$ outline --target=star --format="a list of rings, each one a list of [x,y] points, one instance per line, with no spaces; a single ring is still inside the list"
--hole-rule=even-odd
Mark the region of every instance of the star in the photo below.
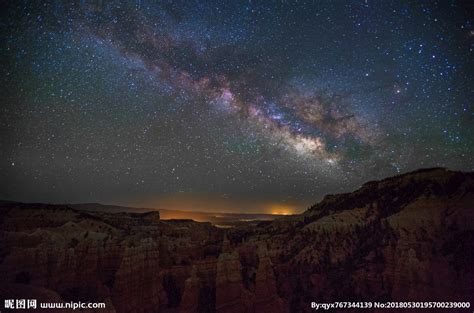
[[[225,194],[228,207],[222,209],[262,212],[286,199],[292,199],[296,212],[329,193],[352,191],[364,182],[423,167],[442,166],[457,170],[473,170],[474,164],[472,111],[469,106],[472,90],[472,24],[466,17],[464,3],[385,3],[375,6],[370,3],[223,3],[211,1],[204,3],[150,3],[44,4],[10,2],[2,12],[2,61],[0,119],[0,182],[3,186],[0,198],[36,202],[99,202],[150,207],[179,193],[176,206],[188,207],[203,197],[215,208]],[[238,207],[229,203],[245,203]]]

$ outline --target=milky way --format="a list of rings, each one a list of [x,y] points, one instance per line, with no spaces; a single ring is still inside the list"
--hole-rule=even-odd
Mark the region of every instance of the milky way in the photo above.
[[[280,205],[299,211],[325,194],[350,191],[366,181],[424,167],[441,166],[461,170],[473,170],[473,41],[472,8],[467,4],[455,2],[406,4],[384,1],[301,3],[201,2],[80,2],[67,4],[58,1],[43,3],[13,2],[2,10],[1,140],[0,165],[1,198],[28,201],[59,202],[96,202],[156,206],[166,199],[186,198],[186,209],[193,209],[191,199],[209,204],[210,210],[266,211],[271,206]]]

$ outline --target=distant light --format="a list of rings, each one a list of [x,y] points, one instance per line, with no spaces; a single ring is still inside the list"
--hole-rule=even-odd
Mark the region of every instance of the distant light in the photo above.
[[[286,215],[284,216],[288,215],[292,215],[292,213],[284,211],[277,211],[270,213],[273,215]]]
[[[273,204],[269,211],[272,212],[269,214],[276,215],[290,215],[294,214],[294,208],[288,205],[282,204],[275,204],[274,206]]]

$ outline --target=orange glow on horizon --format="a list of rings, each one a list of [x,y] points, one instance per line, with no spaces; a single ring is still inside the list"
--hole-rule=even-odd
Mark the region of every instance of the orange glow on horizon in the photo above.
[[[155,199],[150,199],[139,206],[152,207],[158,210],[182,211],[180,213],[174,212],[163,212],[164,218],[181,218],[194,215],[193,213],[213,213],[219,215],[219,213],[250,214],[290,215],[299,213],[300,210],[307,206],[307,203],[293,202],[289,203],[284,201],[280,201],[272,199],[232,198],[223,197],[220,195],[190,193],[174,193],[159,196]]]
[[[270,208],[270,214],[275,215],[291,215],[295,214],[295,210],[294,207],[288,205],[276,204],[277,205],[272,205]]]

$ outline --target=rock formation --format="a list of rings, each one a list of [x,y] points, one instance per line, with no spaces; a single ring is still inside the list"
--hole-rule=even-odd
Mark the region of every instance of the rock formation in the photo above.
[[[236,250],[232,250],[230,246],[227,237],[224,236],[222,252],[218,257],[216,279],[216,312],[223,313],[239,313],[250,312],[251,310],[249,299],[250,294],[246,291],[243,285],[241,273],[241,266],[238,254]]]
[[[191,275],[185,282],[185,287],[180,306],[179,313],[189,313],[198,312],[199,304],[199,299],[200,281],[197,275],[197,270],[194,265],[192,270]]]

